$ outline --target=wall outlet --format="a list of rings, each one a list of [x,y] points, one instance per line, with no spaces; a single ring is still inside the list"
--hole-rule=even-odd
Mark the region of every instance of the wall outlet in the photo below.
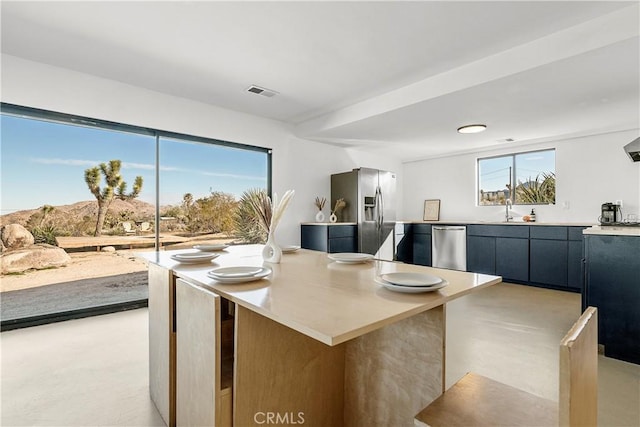
[[[568,201],[563,201],[562,204],[562,209],[566,210],[570,209],[570,202]]]
[[[616,199],[615,204],[619,206],[619,208],[623,208],[623,201],[621,200],[617,200]]]

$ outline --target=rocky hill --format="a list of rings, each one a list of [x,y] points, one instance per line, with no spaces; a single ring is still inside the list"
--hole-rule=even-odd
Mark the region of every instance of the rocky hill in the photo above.
[[[94,227],[98,209],[97,201],[92,201],[82,201],[70,205],[54,206],[54,210],[46,215],[45,224],[49,224],[73,234],[80,233],[82,230],[74,230],[78,224],[90,225],[93,221]],[[108,215],[115,223],[120,219],[133,220],[153,220],[155,209],[153,205],[136,199],[126,201],[114,199],[109,208]],[[0,226],[15,223],[27,227],[29,219],[33,217],[32,222],[39,223],[42,216],[42,207],[35,209],[19,211],[13,213],[0,216]]]

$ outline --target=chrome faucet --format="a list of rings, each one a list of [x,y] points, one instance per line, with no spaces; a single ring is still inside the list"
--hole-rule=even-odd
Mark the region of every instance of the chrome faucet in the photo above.
[[[512,209],[512,203],[510,199],[506,199],[505,204],[505,221],[508,222],[513,219],[509,212],[510,206]]]

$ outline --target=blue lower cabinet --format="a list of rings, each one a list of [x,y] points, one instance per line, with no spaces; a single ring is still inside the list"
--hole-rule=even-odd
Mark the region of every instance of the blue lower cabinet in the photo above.
[[[551,285],[559,287],[567,287],[568,279],[568,240],[550,240],[530,239],[530,272],[529,279],[532,283]]]
[[[403,234],[395,234],[396,254],[396,260],[406,263],[413,263],[413,236],[411,232]]]
[[[527,282],[529,279],[529,240],[518,238],[496,238],[495,247],[495,274],[504,277],[502,279],[520,282]]]
[[[585,294],[585,306],[594,306],[598,308],[599,331],[599,343],[603,345],[606,356],[634,363],[640,364],[640,281],[639,277],[640,267],[640,236],[585,235],[585,273],[586,277]]]
[[[332,238],[328,239],[328,253],[351,252],[358,252],[357,247],[357,241],[352,237],[342,237],[338,238]]]
[[[573,289],[582,291],[583,287],[584,278],[582,266],[583,252],[583,241],[568,241],[568,269],[567,286]]]
[[[344,252],[357,252],[357,225],[307,225],[303,224],[301,227],[301,247],[307,249],[322,251],[331,253]]]
[[[496,274],[496,237],[478,236],[471,236],[467,235],[467,271],[471,272],[487,274]]]
[[[413,264],[427,266],[432,266],[431,243],[431,234],[413,234]]]
[[[301,225],[301,248],[327,252],[328,247],[328,225]]]

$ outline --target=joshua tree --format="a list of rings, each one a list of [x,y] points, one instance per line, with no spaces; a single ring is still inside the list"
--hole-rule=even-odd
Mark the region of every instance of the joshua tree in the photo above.
[[[40,222],[40,226],[42,226],[44,223],[46,219],[47,215],[55,210],[55,207],[46,204],[44,205],[43,205],[41,209],[42,213],[42,218]]]
[[[142,176],[137,176],[134,183],[134,189],[129,195],[125,195],[126,185],[120,174],[121,164],[121,160],[110,160],[108,164],[102,163],[99,166],[85,170],[85,180],[91,193],[96,197],[98,204],[98,216],[94,236],[100,236],[108,209],[114,197],[124,199],[132,199],[138,196],[142,187],[143,181]],[[106,186],[102,189],[100,188],[101,178],[101,174],[105,176]],[[117,189],[118,193],[114,195],[114,189]]]

